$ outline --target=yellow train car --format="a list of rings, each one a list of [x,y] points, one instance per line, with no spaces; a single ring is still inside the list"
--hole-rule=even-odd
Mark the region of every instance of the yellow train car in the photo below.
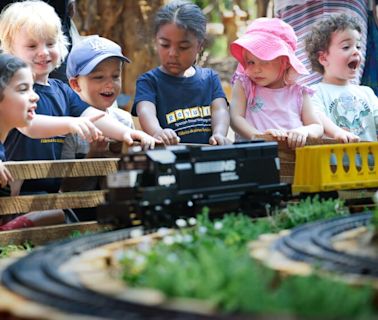
[[[371,188],[378,187],[378,176],[377,172],[378,152],[378,142],[359,142],[361,143],[341,144],[335,144],[308,146],[296,149],[296,156],[293,185],[291,190],[295,193],[302,192],[317,192],[352,189]]]

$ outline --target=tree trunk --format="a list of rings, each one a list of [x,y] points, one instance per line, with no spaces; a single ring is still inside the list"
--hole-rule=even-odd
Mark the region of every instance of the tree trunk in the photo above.
[[[154,50],[153,31],[153,24],[155,12],[164,4],[164,0],[144,1],[146,0],[76,0],[77,9],[74,18],[75,23],[81,35],[89,35],[96,34],[111,39],[121,46],[125,55],[131,59],[132,63],[125,66],[123,70],[123,92],[131,96],[132,102],[135,92],[135,83],[138,76],[150,69],[158,65],[157,55]],[[131,107],[130,102],[128,107]]]

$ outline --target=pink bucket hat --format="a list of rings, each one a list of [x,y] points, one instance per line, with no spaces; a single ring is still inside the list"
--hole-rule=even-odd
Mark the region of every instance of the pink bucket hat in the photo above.
[[[281,56],[287,56],[291,66],[297,74],[302,75],[309,73],[305,67],[295,55],[295,53],[297,42],[297,38],[293,29],[291,26],[280,19],[276,18],[257,18],[248,27],[246,33],[238,39],[231,43],[230,48],[231,53],[239,62],[245,68],[245,62],[243,56],[243,49],[247,50],[259,59],[269,61]]]

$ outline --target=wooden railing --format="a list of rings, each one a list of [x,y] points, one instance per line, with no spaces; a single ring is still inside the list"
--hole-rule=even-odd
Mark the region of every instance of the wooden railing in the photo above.
[[[6,166],[9,170],[15,179],[28,179],[51,178],[74,177],[101,176],[105,176],[117,170],[117,166],[118,158],[112,158],[108,159],[94,159],[72,160],[38,161],[6,162]],[[0,197],[0,215],[19,213],[38,210],[77,208],[90,207],[95,207],[104,200],[104,190],[94,190],[92,191],[82,191],[47,194],[24,195],[9,197]]]
[[[5,164],[15,179],[28,179],[51,178],[103,176],[116,172],[117,168],[118,158],[99,158],[97,159],[69,160],[6,162]],[[82,208],[87,207],[95,209],[99,204],[104,202],[106,190],[91,190],[85,191],[63,192],[47,194],[24,195],[4,197],[0,197],[0,216],[17,213],[23,213],[38,210],[78,208]],[[79,232],[101,230],[105,227],[97,224],[94,220],[93,222],[77,223],[45,227],[40,227],[0,232],[0,245],[4,245],[12,243],[18,244],[27,241],[31,241],[34,245],[43,244],[53,240],[65,238],[74,231],[81,231]]]
[[[278,152],[280,160],[280,174],[281,182],[292,183],[293,181],[295,165],[295,149],[290,149],[288,146],[286,141],[278,142]],[[307,145],[333,144],[338,142],[332,139],[314,139],[308,138],[306,144]],[[267,141],[275,141],[270,135],[260,135],[255,138],[260,139]]]
[[[29,179],[52,178],[77,177],[105,176],[116,171],[119,158],[103,158],[76,160],[37,161],[7,162],[5,164],[15,179]],[[104,202],[105,198],[106,190],[91,190],[89,191],[76,191],[60,193],[28,195],[24,195],[9,197],[0,197],[0,216],[17,213],[21,213],[38,210],[77,208],[82,208],[93,207],[94,211],[99,204]],[[66,237],[75,230],[80,231],[90,231],[101,230],[105,227],[100,225],[95,221],[90,222],[77,223],[45,227],[39,227],[10,231],[0,232],[0,245],[12,243],[21,243],[28,240],[37,245]],[[295,161],[295,150],[288,148],[287,142],[278,142],[281,171],[281,181],[291,183],[293,180]],[[309,139],[308,145],[331,143],[335,143],[334,140]],[[269,141],[274,140],[269,136],[260,136],[257,138]],[[125,152],[125,147],[124,145],[121,152]]]

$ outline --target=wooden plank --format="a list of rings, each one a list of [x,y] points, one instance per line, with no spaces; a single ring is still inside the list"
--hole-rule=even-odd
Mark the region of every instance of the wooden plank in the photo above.
[[[11,244],[19,245],[23,244],[28,241],[33,245],[37,246],[46,244],[50,242],[67,238],[78,232],[84,233],[89,232],[97,232],[104,231],[112,229],[111,225],[105,224],[100,224],[95,221],[91,221],[87,222],[84,222],[69,224],[56,225],[52,226],[34,227],[0,232],[0,245],[3,246]]]
[[[293,177],[294,175],[295,166],[295,162],[280,162],[280,176],[289,176]]]
[[[377,188],[373,188],[369,189],[365,189],[345,190],[338,190],[338,194],[339,198],[344,200],[355,199],[372,199],[376,192],[377,192]]]
[[[294,180],[293,176],[280,176],[280,182],[285,183],[292,184],[293,182],[293,178]]]
[[[330,144],[334,144],[338,143],[337,140],[332,139],[328,138],[307,138],[306,143],[306,145],[315,145]],[[272,136],[267,134],[265,135],[261,134],[263,135],[255,135],[255,139],[260,139],[268,141],[275,141],[275,140]],[[286,141],[282,142],[277,142],[281,145],[286,145],[286,149],[287,147],[288,149]]]
[[[83,159],[61,160],[18,161],[8,161],[4,163],[12,175],[14,179],[30,179],[49,178],[74,177],[97,176],[104,176],[117,171],[119,158],[96,158],[94,159]]]
[[[0,215],[4,215],[14,213],[23,213],[38,210],[63,209],[74,208],[95,207],[105,201],[106,190],[95,190],[93,191],[71,192],[64,193],[29,195],[9,197],[0,197]]]

